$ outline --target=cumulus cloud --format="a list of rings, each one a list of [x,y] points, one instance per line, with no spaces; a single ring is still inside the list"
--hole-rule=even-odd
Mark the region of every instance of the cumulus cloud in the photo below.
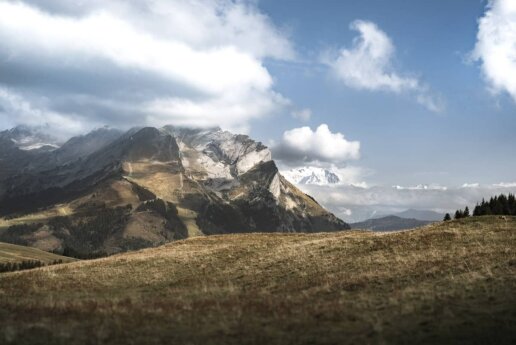
[[[33,107],[45,103],[37,122],[46,120],[45,114],[59,114],[79,127],[86,117],[91,123],[100,122],[116,125],[158,124],[173,123],[198,126],[221,125],[225,127],[246,126],[250,120],[276,112],[283,108],[288,102],[273,90],[273,79],[263,64],[263,59],[268,58],[288,60],[294,58],[294,51],[286,35],[258,10],[253,2],[230,0],[215,0],[127,2],[122,0],[80,2],[78,6],[71,6],[69,1],[26,1],[0,1],[0,85],[6,93],[15,94]],[[5,99],[0,106],[5,107]]]
[[[505,91],[516,101],[516,2],[512,0],[493,0],[489,2],[486,13],[478,22],[478,32],[476,45],[472,54],[473,59],[480,61],[483,74],[487,81],[492,92],[497,93]]]
[[[338,54],[327,54],[323,60],[334,72],[337,77],[349,87],[361,90],[375,91],[380,90],[397,93],[410,92],[416,94],[416,101],[431,111],[438,112],[443,110],[443,101],[429,92],[428,87],[424,85],[415,77],[402,74],[395,69],[393,65],[396,50],[391,38],[374,23],[367,21],[358,20],[351,23],[350,28],[360,34],[354,40],[351,48],[342,48]]]
[[[305,109],[296,110],[292,111],[291,115],[296,119],[305,122],[309,121],[312,115],[312,110],[307,108],[303,108]]]
[[[286,164],[291,164],[298,165],[309,162],[333,163],[334,164],[353,159],[358,159],[360,155],[360,142],[356,141],[348,141],[343,134],[338,132],[332,133],[327,124],[322,124],[314,130],[307,126],[285,131],[279,144],[273,146],[272,150],[275,159],[279,159]]]

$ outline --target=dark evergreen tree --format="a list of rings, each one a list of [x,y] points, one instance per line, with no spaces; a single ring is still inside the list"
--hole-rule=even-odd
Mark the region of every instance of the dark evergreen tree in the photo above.
[[[461,215],[465,218],[470,216],[470,212],[468,206],[466,206],[463,212],[463,215]]]
[[[492,197],[487,202],[483,199],[481,203],[477,204],[473,212],[473,216],[494,215],[509,215],[516,216],[516,199],[514,194],[510,194],[506,195],[502,194],[501,195]]]
[[[449,213],[446,213],[443,220],[446,221],[450,221],[451,219],[451,217]]]

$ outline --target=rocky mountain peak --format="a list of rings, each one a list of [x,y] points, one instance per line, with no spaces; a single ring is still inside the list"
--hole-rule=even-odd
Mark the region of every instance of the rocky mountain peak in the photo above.
[[[33,150],[37,150],[50,151],[59,147],[61,143],[58,139],[46,133],[39,128],[24,125],[20,125],[11,129],[0,132],[0,137],[11,141],[19,149],[28,151]]]
[[[256,231],[314,232],[348,229],[348,225],[330,213],[290,183],[280,174],[268,148],[245,135],[232,134],[219,128],[195,129],[167,126],[161,128],[150,127],[134,128],[123,134],[102,130],[72,139],[52,154],[57,155],[66,149],[78,153],[75,160],[55,160],[46,169],[27,166],[14,172],[8,179],[0,180],[0,209],[3,214],[32,213],[59,214],[65,209],[67,222],[54,224],[48,230],[60,246],[72,246],[73,250],[115,252],[132,246],[128,238],[136,238],[147,246],[189,236]],[[116,216],[108,230],[93,224],[93,231],[108,231],[82,243],[74,236],[80,236],[82,229],[72,230],[95,221],[96,214]],[[81,142],[86,146],[94,138],[107,138],[103,143],[81,151]],[[26,240],[36,246],[38,235],[34,233],[33,240]],[[39,155],[40,159],[48,160],[49,156]]]

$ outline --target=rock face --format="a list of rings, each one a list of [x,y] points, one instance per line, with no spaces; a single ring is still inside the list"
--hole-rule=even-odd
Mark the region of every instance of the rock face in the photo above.
[[[9,217],[4,222],[4,230],[0,230],[0,240],[38,247],[76,256],[100,255],[161,244],[171,240],[201,235],[247,232],[311,232],[349,229],[348,225],[324,209],[312,198],[304,194],[280,175],[268,148],[244,135],[235,135],[217,128],[202,130],[167,126],[159,129],[151,127],[131,130],[124,134],[109,134],[107,139],[92,150],[77,144],[87,139],[89,135],[71,139],[68,144],[78,156],[75,160],[62,153],[56,156],[55,151],[69,152],[66,144],[53,151],[53,157],[67,157],[61,160],[55,159],[46,164],[25,164],[0,182],[0,215]]]

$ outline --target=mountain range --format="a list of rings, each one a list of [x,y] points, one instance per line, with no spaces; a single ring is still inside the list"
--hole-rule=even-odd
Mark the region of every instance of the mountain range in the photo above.
[[[173,240],[199,235],[247,232],[311,232],[350,229],[347,224],[324,209],[311,197],[303,193],[280,174],[268,148],[244,135],[236,135],[218,128],[197,129],[167,126],[160,128],[149,127],[132,129],[124,133],[114,129],[102,128],[82,136],[75,137],[60,145],[47,138],[38,138],[37,145],[20,147],[23,137],[37,137],[26,128],[22,136],[17,129],[0,132],[0,216],[4,217],[0,222],[0,241],[32,246],[49,251],[80,257],[109,254],[132,249],[154,246]],[[47,141],[52,145],[38,145]]]

